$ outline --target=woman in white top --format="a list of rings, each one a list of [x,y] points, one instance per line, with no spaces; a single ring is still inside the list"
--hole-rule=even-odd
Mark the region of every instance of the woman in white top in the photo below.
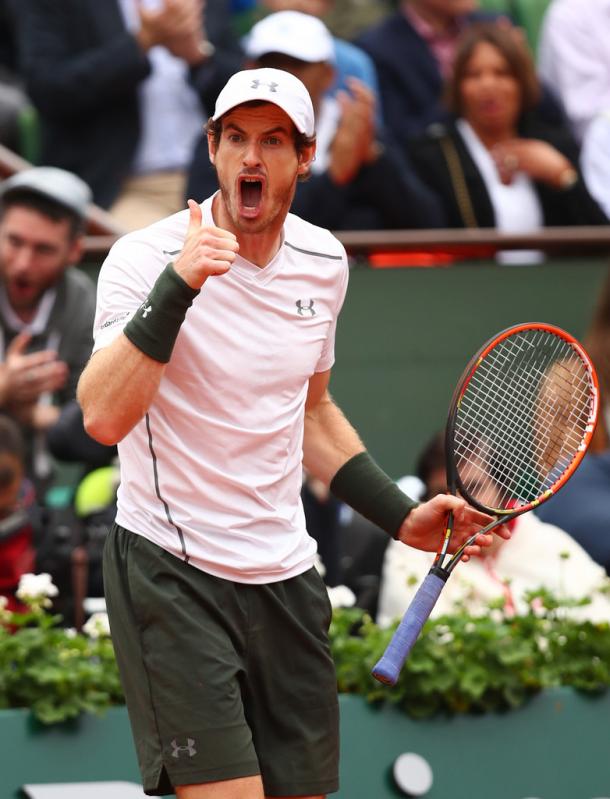
[[[494,227],[503,232],[528,232],[547,226],[607,224],[607,218],[589,193],[579,172],[577,148],[567,128],[550,128],[538,119],[535,110],[540,94],[540,87],[531,55],[520,32],[508,25],[485,24],[467,29],[457,49],[453,75],[446,88],[447,100],[455,120],[446,126],[434,125],[424,137],[410,144],[410,155],[421,176],[443,201],[447,227]]]

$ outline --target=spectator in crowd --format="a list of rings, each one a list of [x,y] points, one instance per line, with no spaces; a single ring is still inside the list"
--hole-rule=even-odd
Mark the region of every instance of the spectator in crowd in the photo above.
[[[14,595],[22,575],[35,571],[35,540],[37,529],[35,494],[32,484],[25,476],[25,446],[19,427],[13,420],[4,415],[0,415],[0,597],[5,597],[8,601],[8,610],[17,611],[24,609]]]
[[[582,141],[591,122],[597,115],[610,107],[610,50],[607,45],[610,34],[610,0],[553,0],[546,11],[541,30],[538,52],[538,65],[542,80],[555,92],[562,104],[578,141]]]
[[[62,406],[75,396],[77,380],[90,355],[95,304],[95,286],[85,274],[69,267],[79,261],[82,253],[82,232],[91,194],[86,184],[73,174],[53,167],[36,167],[16,174],[0,185],[1,214],[0,219],[0,409],[19,422],[26,437],[29,473],[42,481],[50,472],[44,444],[45,434],[58,420]]]
[[[497,14],[477,11],[477,0],[402,0],[396,12],[388,16],[378,25],[364,32],[355,42],[373,58],[380,84],[383,118],[390,132],[398,143],[403,143],[411,137],[421,133],[431,124],[446,117],[446,110],[442,103],[443,82],[450,74],[456,44],[460,34],[472,22],[499,18]]]
[[[546,522],[559,525],[569,533],[610,576],[610,348],[610,272],[601,289],[593,319],[588,332],[584,339],[584,344],[596,367],[600,384],[601,410],[596,432],[591,447],[577,470],[560,492],[536,511],[537,515]]]
[[[254,26],[245,45],[252,66],[282,69],[302,79],[311,96],[316,116],[317,149],[311,177],[298,185],[292,211],[314,224],[335,230],[348,229],[373,229],[441,226],[442,220],[438,201],[416,176],[398,150],[384,143],[381,132],[376,128],[374,98],[370,90],[355,78],[349,80],[349,92],[340,92],[333,98],[326,93],[334,78],[334,47],[331,35],[319,18],[298,12],[286,11],[269,15]],[[198,149],[189,186],[191,196],[204,196],[216,188],[216,180],[212,186],[205,180],[210,173],[207,146]]]
[[[511,523],[512,536],[509,542],[496,537],[493,544],[478,556],[458,565],[447,582],[433,611],[433,617],[450,613],[458,603],[473,613],[485,612],[488,602],[502,598],[507,612],[527,612],[523,597],[526,592],[544,588],[558,596],[572,599],[591,598],[591,604],[569,611],[580,617],[598,621],[610,621],[610,600],[597,590],[606,585],[606,573],[573,538],[561,529],[541,521],[531,511],[518,517]],[[432,565],[432,557],[398,545],[391,540],[385,552],[378,611],[378,623],[384,627],[403,615],[421,582]],[[417,474],[425,485],[424,501],[447,491],[445,467],[444,433],[438,433],[421,452],[417,466]]]
[[[547,126],[536,111],[540,90],[532,58],[524,41],[513,27],[482,23],[465,31],[456,52],[454,72],[447,86],[447,101],[455,120],[447,125],[434,126],[428,134],[410,143],[410,153],[421,177],[442,201],[449,227],[496,227],[503,232],[522,232],[548,226],[607,224],[607,218],[589,193],[579,172],[577,148],[567,128]]]
[[[328,93],[335,94],[339,89],[347,90],[349,77],[355,77],[371,89],[375,97],[375,101],[379,104],[379,86],[375,67],[370,56],[359,47],[343,38],[333,34],[335,77]],[[326,16],[337,4],[332,0],[265,0],[263,5],[275,12],[286,11],[294,11],[321,18],[326,24]],[[289,36],[294,32],[289,31]]]
[[[220,86],[241,64],[241,53],[233,36],[225,0],[207,0],[204,19],[201,0],[20,0],[17,28],[22,69],[30,96],[40,113],[42,132],[42,162],[71,170],[86,180],[93,190],[95,202],[110,211],[128,229],[140,227],[184,207],[184,186],[193,148]]]
[[[610,107],[596,116],[588,127],[583,139],[581,154],[581,167],[585,182],[590,192],[604,211],[606,215],[610,217]]]

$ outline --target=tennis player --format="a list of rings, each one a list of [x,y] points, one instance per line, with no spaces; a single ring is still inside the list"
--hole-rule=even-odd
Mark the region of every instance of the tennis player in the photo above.
[[[306,177],[315,152],[314,116],[309,95],[300,80],[283,71],[262,69],[235,73],[221,92],[208,128],[210,158],[219,175],[220,193],[115,243],[99,276],[94,353],[80,380],[79,393],[88,432],[104,444],[119,443],[121,475],[116,522],[107,539],[104,563],[108,611],[145,789],[150,796],[175,792],[180,799],[255,799],[296,796],[318,798],[338,789],[338,729],[336,683],[327,637],[331,611],[325,588],[313,566],[316,546],[306,531],[300,497],[303,464],[345,501],[405,543],[434,551],[449,507],[458,518],[455,546],[490,519],[458,499],[443,495],[417,507],[374,462],[328,392],[337,318],[347,290],[348,268],[343,246],[328,232],[289,214],[297,179]]]

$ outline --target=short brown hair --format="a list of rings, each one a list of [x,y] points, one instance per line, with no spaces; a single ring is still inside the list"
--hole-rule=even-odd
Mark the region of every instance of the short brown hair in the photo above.
[[[506,60],[511,74],[519,85],[521,92],[521,113],[528,111],[539,102],[541,91],[533,58],[520,30],[507,23],[482,23],[469,26],[461,37],[458,43],[454,60],[453,73],[446,86],[445,99],[449,109],[457,116],[461,116],[463,109],[461,87],[469,62],[476,47],[482,43],[487,43],[497,49]]]
[[[316,143],[316,135],[310,136],[299,132],[293,124],[293,138],[297,154],[300,155],[303,150]],[[218,146],[221,138],[223,127],[222,121],[223,117],[215,120],[211,117],[207,121],[206,129],[207,133],[211,134],[214,144]],[[261,100],[254,100],[243,104],[245,107],[257,107],[265,103]],[[303,175],[299,175],[298,180],[301,182],[309,178],[309,171]]]
[[[84,233],[86,225],[86,220],[78,216],[69,208],[37,192],[32,191],[24,187],[13,189],[5,193],[0,202],[0,221],[8,210],[14,207],[20,207],[35,211],[54,222],[67,221],[69,228],[69,237],[73,240]]]

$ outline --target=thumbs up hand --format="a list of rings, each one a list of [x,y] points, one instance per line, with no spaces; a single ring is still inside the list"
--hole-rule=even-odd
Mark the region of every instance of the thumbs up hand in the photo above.
[[[223,274],[229,271],[239,249],[239,245],[234,234],[221,228],[202,225],[202,211],[200,205],[189,199],[188,204],[190,214],[188,227],[183,248],[174,265],[174,269],[186,283],[194,289],[199,289],[208,277]]]

